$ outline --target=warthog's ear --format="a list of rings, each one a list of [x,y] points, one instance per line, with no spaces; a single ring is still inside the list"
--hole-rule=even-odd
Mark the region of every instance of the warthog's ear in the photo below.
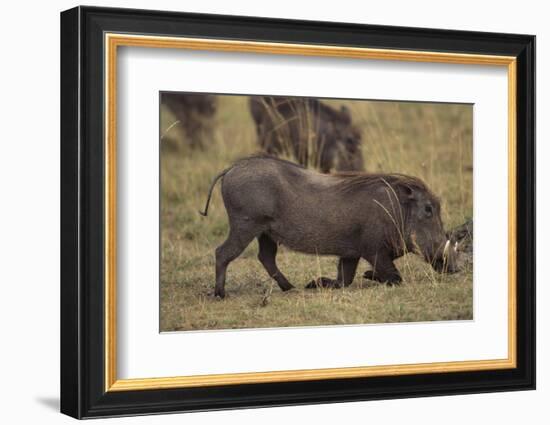
[[[414,188],[404,183],[401,183],[397,185],[397,191],[402,202],[407,203],[412,201],[416,199],[416,195],[415,190]]]

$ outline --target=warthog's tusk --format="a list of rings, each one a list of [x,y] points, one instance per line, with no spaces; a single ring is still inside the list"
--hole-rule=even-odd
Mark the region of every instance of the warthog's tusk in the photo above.
[[[454,245],[454,251],[457,252],[458,250],[458,242],[456,241]]]
[[[447,258],[450,245],[450,240],[447,240],[447,241],[444,248],[443,253],[443,257],[446,258]]]

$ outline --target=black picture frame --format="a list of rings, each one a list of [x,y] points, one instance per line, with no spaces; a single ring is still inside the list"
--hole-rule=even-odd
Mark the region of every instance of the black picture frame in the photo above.
[[[535,389],[535,37],[530,35],[505,34],[259,18],[123,9],[77,7],[61,13],[61,412],[76,418],[81,418],[321,403]],[[104,36],[105,32],[129,33],[289,43],[514,56],[517,60],[517,367],[512,369],[339,379],[113,392],[105,391],[104,288],[104,208],[105,172],[103,136],[104,132]]]

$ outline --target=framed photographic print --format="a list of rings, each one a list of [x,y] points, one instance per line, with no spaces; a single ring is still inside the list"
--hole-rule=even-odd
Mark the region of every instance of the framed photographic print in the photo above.
[[[534,36],[86,7],[78,7],[61,13],[61,191],[62,195],[61,362],[61,412],[81,418],[531,389],[535,388],[535,233]]]

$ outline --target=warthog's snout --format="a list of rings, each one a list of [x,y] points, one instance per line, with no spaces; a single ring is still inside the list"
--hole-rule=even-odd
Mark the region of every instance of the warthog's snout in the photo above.
[[[458,260],[457,262],[458,257],[457,244],[451,247],[451,241],[446,239],[446,242],[437,249],[436,254],[430,262],[433,268],[440,273],[455,273],[459,271]]]

